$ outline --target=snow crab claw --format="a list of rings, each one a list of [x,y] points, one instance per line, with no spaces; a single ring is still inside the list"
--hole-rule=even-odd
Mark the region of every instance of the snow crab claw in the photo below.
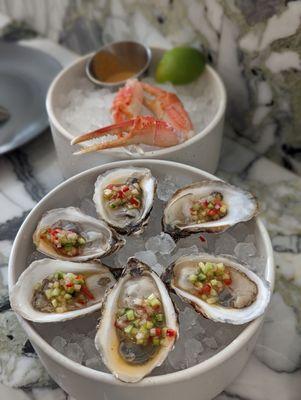
[[[117,137],[115,139],[101,143],[97,143],[83,148],[74,154],[81,154],[112,148],[130,145],[131,144],[143,144],[160,147],[169,147],[181,143],[187,139],[187,133],[177,130],[169,123],[162,120],[158,120],[151,116],[139,116],[133,119],[96,130],[78,137],[72,140],[71,145],[80,143],[108,135],[113,135]]]
[[[86,153],[135,144],[144,144],[159,147],[169,147],[181,143],[190,138],[193,133],[193,126],[189,117],[180,100],[177,95],[163,90],[146,83],[142,83],[135,79],[130,79],[123,88],[118,91],[114,99],[111,110],[115,124],[88,133],[77,137],[71,141],[72,145],[111,135],[114,135],[112,140],[108,140],[101,143],[93,143],[84,147],[74,154],[81,154]],[[142,115],[143,104],[154,115]]]
[[[186,132],[193,131],[193,126],[188,114],[184,108],[182,103],[176,94],[163,90],[146,83],[141,83],[142,88],[147,94],[152,96],[143,96],[143,102],[146,107],[153,112],[158,119],[163,120],[169,123],[176,129]]]

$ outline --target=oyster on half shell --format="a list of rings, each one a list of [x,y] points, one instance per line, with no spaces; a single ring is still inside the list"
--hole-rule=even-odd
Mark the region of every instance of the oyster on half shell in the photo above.
[[[28,320],[41,323],[58,322],[81,317],[100,309],[106,290],[113,286],[116,281],[109,268],[100,263],[77,263],[46,258],[40,260],[34,261],[20,276],[10,293],[10,300],[12,309],[24,318]]]
[[[33,235],[33,240],[37,250],[46,255],[57,259],[81,262],[102,257],[110,254],[117,250],[125,244],[125,240],[112,229],[104,222],[82,213],[80,209],[73,207],[68,207],[51,210],[45,213],[39,223]]]
[[[252,219],[258,212],[258,205],[254,196],[248,192],[218,180],[197,182],[182,188],[175,192],[168,202],[164,210],[163,221],[163,225],[164,231],[170,234],[174,237],[182,237],[199,232],[221,232],[238,223]]]
[[[181,257],[169,267],[163,277],[163,279],[175,293],[185,301],[191,304],[197,312],[214,321],[235,324],[243,324],[251,321],[263,314],[270,300],[271,293],[270,292],[269,284],[247,268],[232,258],[224,256],[216,256],[204,253],[199,253],[201,254]]]
[[[120,233],[125,234],[138,234],[142,232],[147,224],[153,204],[156,187],[156,180],[152,175],[150,170],[146,168],[129,167],[127,168],[119,168],[110,170],[99,176],[95,184],[95,190],[93,199],[99,216]]]
[[[136,382],[142,379],[163,362],[173,347],[178,334],[177,316],[172,302],[164,284],[158,276],[146,265],[134,258],[130,258],[119,280],[107,295],[102,308],[102,313],[95,340],[95,344],[109,370],[120,380],[126,382]]]

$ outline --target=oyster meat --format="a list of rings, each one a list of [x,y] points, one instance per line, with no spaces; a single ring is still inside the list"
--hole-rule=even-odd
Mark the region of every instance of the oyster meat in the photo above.
[[[201,181],[182,188],[175,192],[168,202],[165,208],[163,218],[163,225],[164,231],[170,234],[174,237],[183,237],[193,233],[202,232],[222,232],[234,225],[240,222],[247,221],[254,217],[258,212],[258,205],[254,196],[250,193],[241,189],[228,184],[222,181],[214,180],[210,181]]]
[[[42,323],[65,321],[86,315],[100,309],[106,290],[112,287],[116,281],[109,268],[100,263],[78,263],[56,260],[46,258],[34,262],[21,274],[17,282],[13,287],[10,294],[11,308],[24,318],[31,321]]]
[[[146,265],[134,258],[130,258],[119,280],[107,295],[103,304],[100,322],[95,339],[95,344],[102,357],[105,364],[116,377],[125,382],[136,382],[140,380],[163,362],[173,347],[178,334],[177,316],[172,302],[164,284],[158,276]]]
[[[99,176],[95,184],[94,201],[99,217],[104,220],[111,226],[119,232],[123,234],[141,233],[148,222],[151,210],[153,206],[154,196],[156,188],[156,180],[152,175],[150,170],[145,168],[132,167],[124,168],[110,170]]]
[[[104,222],[82,213],[78,208],[72,207],[54,209],[44,214],[35,231],[33,236],[33,240],[38,251],[53,258],[80,262],[99,258],[112,253],[121,247],[125,244],[125,240],[112,229]]]
[[[235,324],[243,324],[249,322],[263,314],[270,300],[270,291],[269,284],[236,260],[229,258],[201,253],[202,254],[181,257],[172,265],[167,270],[163,279],[177,295],[185,301],[190,303],[197,311],[213,321]]]

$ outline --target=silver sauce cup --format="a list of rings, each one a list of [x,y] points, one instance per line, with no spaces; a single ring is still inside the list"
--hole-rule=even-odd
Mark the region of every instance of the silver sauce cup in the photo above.
[[[86,63],[86,74],[89,80],[95,84],[103,87],[114,88],[124,85],[127,79],[141,77],[147,70],[151,61],[151,50],[147,47],[140,43],[132,41],[123,41],[119,42],[114,42],[103,47],[95,53],[93,55]]]

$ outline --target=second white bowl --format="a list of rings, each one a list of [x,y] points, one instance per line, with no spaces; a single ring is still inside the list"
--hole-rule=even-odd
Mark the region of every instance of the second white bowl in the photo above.
[[[55,381],[65,390],[78,400],[131,400],[136,399],[151,400],[155,399],[192,400],[207,400],[211,399],[224,389],[241,371],[248,359],[254,347],[263,319],[260,317],[247,325],[230,344],[213,356],[197,365],[184,370],[164,375],[146,377],[141,382],[133,384],[126,384],[119,381],[110,374],[90,369],[74,362],[56,351],[49,343],[53,335],[60,335],[62,328],[60,324],[54,326],[33,324],[19,317],[21,323],[43,363]],[[214,176],[195,168],[172,162],[157,160],[137,160],[116,162],[88,170],[66,181],[50,192],[32,211],[23,224],[16,238],[11,254],[9,266],[9,283],[10,289],[26,267],[26,261],[33,250],[32,235],[41,216],[49,209],[77,204],[85,197],[92,195],[95,181],[98,175],[111,168],[123,168],[130,165],[149,168],[156,177],[161,180],[167,175],[183,181],[198,181],[204,179],[216,179]],[[274,282],[273,252],[268,234],[259,218],[247,223],[250,233],[254,234],[256,239],[256,247],[260,256],[264,257],[266,261],[264,276],[266,280],[270,282],[272,291]],[[73,328],[75,332],[81,327],[74,322]],[[150,218],[156,218],[153,212]]]

